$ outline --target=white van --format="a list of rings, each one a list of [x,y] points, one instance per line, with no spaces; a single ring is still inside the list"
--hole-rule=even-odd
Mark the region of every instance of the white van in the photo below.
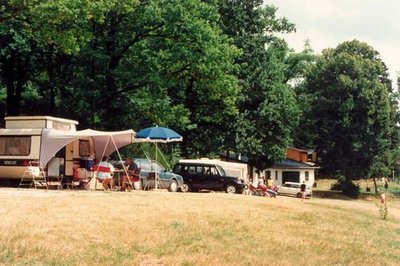
[[[301,183],[293,182],[285,182],[282,186],[278,186],[277,188],[278,190],[278,194],[283,195],[292,195],[297,197],[300,198],[302,197],[301,188]],[[311,197],[312,195],[312,189],[310,185],[311,184],[306,184],[306,197]]]
[[[40,157],[44,130],[68,132],[76,132],[77,121],[47,116],[20,116],[16,117],[5,117],[5,128],[0,130],[0,179],[20,179],[30,163],[34,161],[39,163]],[[74,167],[77,168],[93,159],[94,155],[93,140],[87,136],[73,141],[61,149],[42,167],[46,169],[48,176],[58,176],[62,175],[69,176],[73,176]]]

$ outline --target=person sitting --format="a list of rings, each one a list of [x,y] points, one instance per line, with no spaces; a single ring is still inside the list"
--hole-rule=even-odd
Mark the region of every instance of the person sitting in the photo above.
[[[132,182],[135,182],[140,180],[140,169],[134,161],[135,160],[131,158],[127,158],[129,159],[126,159],[127,169],[126,168],[127,172],[128,175],[124,175],[122,178],[122,182],[121,191],[125,191],[126,185],[126,183],[132,185]]]
[[[104,189],[107,190],[109,186],[112,191],[114,184],[113,180],[113,176],[114,168],[112,164],[108,162],[108,157],[104,155],[101,161],[101,162],[93,167],[95,171],[97,179],[102,183]]]

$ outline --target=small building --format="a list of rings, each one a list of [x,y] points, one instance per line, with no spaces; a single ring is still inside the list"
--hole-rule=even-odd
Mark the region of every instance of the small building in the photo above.
[[[272,167],[259,172],[258,169],[253,166],[249,163],[249,158],[240,154],[231,153],[227,154],[219,153],[222,160],[230,162],[246,163],[248,167],[248,178],[257,182],[259,178],[263,177],[267,178],[271,177],[276,185],[281,185],[286,182],[298,182],[300,183],[304,181],[312,186],[315,181],[315,170],[320,168],[315,166],[317,159],[317,155],[315,150],[306,150],[290,147],[286,150],[286,159],[280,162],[275,163]]]
[[[274,164],[274,166],[263,171],[260,171],[260,177],[263,176],[267,179],[271,177],[276,185],[281,185],[286,182],[296,182],[301,183],[304,181],[309,184],[313,185],[315,181],[315,170],[319,168],[312,165],[290,159],[286,159],[282,161]],[[253,173],[256,175],[256,172]]]

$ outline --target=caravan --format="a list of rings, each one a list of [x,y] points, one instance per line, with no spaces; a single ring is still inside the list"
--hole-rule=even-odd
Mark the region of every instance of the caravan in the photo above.
[[[0,179],[20,179],[27,168],[33,161],[38,163],[39,166],[45,169],[47,176],[68,176],[72,177],[77,170],[82,169],[89,168],[93,159],[100,159],[103,154],[107,156],[122,146],[132,143],[134,139],[134,131],[130,130],[115,132],[104,132],[87,129],[88,130],[77,131],[76,127],[78,123],[77,121],[47,116],[21,116],[17,117],[5,117],[5,128],[0,130]]]

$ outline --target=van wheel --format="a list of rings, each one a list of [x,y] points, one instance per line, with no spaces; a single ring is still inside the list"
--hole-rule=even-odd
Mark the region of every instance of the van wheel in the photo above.
[[[190,185],[187,183],[183,183],[181,187],[181,191],[184,193],[189,192],[192,190]]]
[[[226,193],[231,194],[235,194],[236,192],[236,187],[233,185],[227,185],[226,190],[225,188]]]
[[[297,198],[302,198],[302,193],[298,192],[300,193],[297,193],[297,196],[296,194]]]
[[[177,192],[178,188],[178,185],[176,181],[174,180],[171,181],[168,191],[169,190],[171,192]]]

